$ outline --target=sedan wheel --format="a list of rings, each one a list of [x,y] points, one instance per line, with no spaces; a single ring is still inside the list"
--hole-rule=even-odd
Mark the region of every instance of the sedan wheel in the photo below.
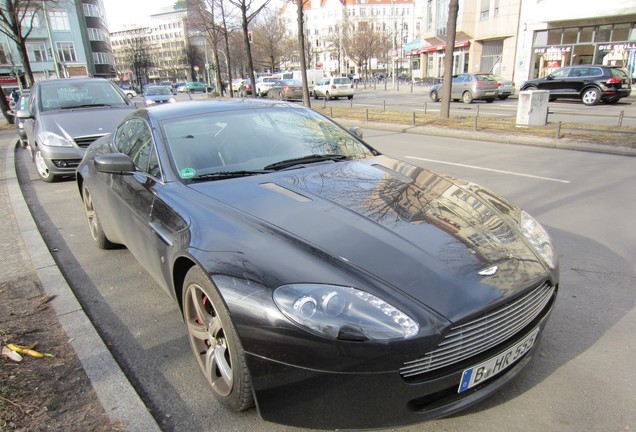
[[[48,167],[45,162],[40,150],[36,149],[33,157],[36,167],[38,174],[43,181],[50,183],[54,181],[55,177],[50,171]]]
[[[440,99],[437,91],[436,90],[432,90],[430,93],[430,97],[433,102],[438,102]]]
[[[216,398],[229,408],[235,411],[241,411],[253,406],[253,399],[250,379],[243,350],[238,335],[223,301],[216,288],[201,269],[195,266],[188,271],[184,280],[183,299],[183,312],[191,346],[201,369],[211,387]]]
[[[473,98],[472,94],[468,91],[467,91],[463,94],[462,99],[465,104],[470,104],[473,102]]]
[[[596,105],[600,102],[601,97],[601,93],[597,88],[591,87],[593,88],[586,89],[583,94],[581,98],[583,103],[587,106],[591,106]]]
[[[102,228],[94,208],[91,194],[86,186],[84,186],[82,192],[82,196],[84,204],[84,207],[91,235],[100,249],[111,249],[116,246],[106,236]]]

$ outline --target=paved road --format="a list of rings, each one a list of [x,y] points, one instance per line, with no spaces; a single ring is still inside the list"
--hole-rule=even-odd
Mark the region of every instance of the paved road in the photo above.
[[[558,303],[535,360],[518,378],[496,396],[463,415],[404,428],[399,431],[582,431],[622,431],[636,428],[636,370],[632,367],[636,352],[632,329],[636,327],[636,300],[633,290],[636,280],[636,233],[626,215],[636,214],[633,192],[636,181],[636,158],[489,143],[377,131],[366,131],[367,140],[384,152],[433,169],[466,178],[494,189],[533,213],[552,233],[561,258],[562,281]],[[90,240],[79,196],[73,181],[45,184],[39,181],[25,150],[18,153],[19,176],[25,180],[24,192],[48,244],[83,305],[164,431],[288,431],[301,430],[260,421],[254,410],[241,414],[228,413],[215,402],[193,360],[178,309],[125,250],[98,251]]]

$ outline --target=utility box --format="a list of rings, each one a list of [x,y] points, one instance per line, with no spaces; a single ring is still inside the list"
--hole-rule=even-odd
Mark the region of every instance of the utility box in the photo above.
[[[529,126],[545,126],[547,122],[548,109],[549,91],[545,90],[532,90],[530,91],[523,91],[519,92],[518,107],[517,111],[516,126],[520,127]]]

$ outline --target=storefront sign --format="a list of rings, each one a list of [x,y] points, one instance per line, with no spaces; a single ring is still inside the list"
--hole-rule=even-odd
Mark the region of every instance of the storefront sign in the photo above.
[[[535,54],[556,53],[567,53],[571,52],[571,46],[558,46],[558,47],[537,48],[533,49]]]
[[[620,44],[610,44],[598,45],[598,49],[601,51],[624,50],[631,50],[636,49],[636,43],[622,43]]]

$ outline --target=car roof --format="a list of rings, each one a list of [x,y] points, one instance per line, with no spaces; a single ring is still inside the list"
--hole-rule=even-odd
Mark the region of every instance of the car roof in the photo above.
[[[101,81],[102,82],[110,82],[108,79],[102,78],[92,77],[94,78],[68,78],[58,79],[42,80],[37,82],[38,85],[45,86],[58,84],[62,82],[72,83],[91,82]]]
[[[283,106],[298,109],[305,109],[301,105],[278,101],[260,100],[253,98],[248,99],[207,100],[196,100],[166,105],[145,108],[141,108],[140,111],[148,111],[157,121],[185,116],[226,111],[234,111],[265,108],[269,106]]]

